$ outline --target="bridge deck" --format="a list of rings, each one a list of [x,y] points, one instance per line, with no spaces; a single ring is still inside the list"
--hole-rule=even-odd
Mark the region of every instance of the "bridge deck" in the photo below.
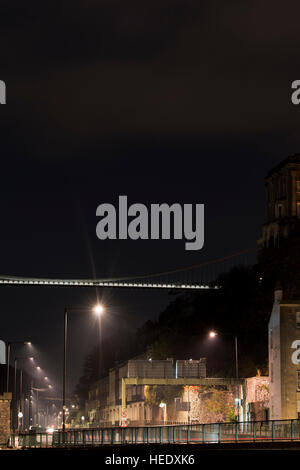
[[[196,283],[188,284],[190,283],[169,283],[129,281],[115,281],[107,279],[58,279],[36,278],[30,278],[1,275],[0,278],[0,285],[32,286],[61,287],[97,287],[108,288],[134,288],[157,289],[176,289],[180,290],[184,289],[193,290],[207,290],[211,289],[214,290],[219,289],[219,286],[213,286]]]

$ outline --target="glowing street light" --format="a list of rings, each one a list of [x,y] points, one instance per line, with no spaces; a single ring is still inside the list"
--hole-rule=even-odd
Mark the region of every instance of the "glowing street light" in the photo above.
[[[103,311],[104,313],[104,308],[101,304],[97,304],[94,308],[93,310],[96,315],[98,316],[102,315]]]
[[[217,335],[218,334],[214,331],[210,331],[209,333],[209,337],[212,338],[216,337]]]

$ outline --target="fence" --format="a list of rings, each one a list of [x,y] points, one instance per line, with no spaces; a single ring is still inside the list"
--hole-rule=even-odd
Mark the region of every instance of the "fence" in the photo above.
[[[300,420],[284,420],[282,421],[266,421],[231,423],[198,424],[192,425],[154,426],[148,426],[117,428],[77,429],[73,430],[69,429],[64,432],[61,430],[56,431],[51,435],[44,433],[40,433],[35,435],[25,434],[18,435],[18,445],[21,447],[51,447],[96,446],[106,444],[146,444],[151,443],[170,444],[175,443],[179,444],[196,443],[254,442],[269,441],[287,441],[300,440]]]
[[[24,433],[17,435],[12,435],[10,440],[10,444],[12,447],[33,448],[47,448],[53,446],[53,434],[44,432],[45,433]]]

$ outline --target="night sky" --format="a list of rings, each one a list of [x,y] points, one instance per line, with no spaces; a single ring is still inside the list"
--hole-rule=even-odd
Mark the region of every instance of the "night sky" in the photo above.
[[[285,157],[300,151],[299,132],[300,108],[291,104],[291,82],[300,78],[299,1],[280,2],[163,0],[159,1],[81,0],[64,0],[47,2],[2,0],[0,19],[0,77],[7,85],[7,104],[0,107],[1,157],[0,191],[1,242],[0,247],[0,274],[32,276],[82,278],[144,274],[194,264],[255,246],[265,216],[263,179],[269,169]],[[59,389],[62,363],[63,311],[65,306],[83,306],[87,311],[70,316],[70,355],[69,390],[73,388],[80,374],[84,357],[97,340],[95,318],[87,310],[96,302],[96,291],[87,289],[10,288],[1,288],[0,302],[1,322],[1,338],[5,340],[30,339],[36,346],[41,364]],[[118,195],[128,195],[129,203],[205,203],[205,247],[200,251],[185,251],[183,241],[99,241],[96,236],[96,207],[103,202],[117,204]],[[121,342],[123,328],[134,329],[148,318],[157,318],[170,299],[167,292],[99,290],[98,295],[106,306],[103,335],[114,329],[119,330]]]

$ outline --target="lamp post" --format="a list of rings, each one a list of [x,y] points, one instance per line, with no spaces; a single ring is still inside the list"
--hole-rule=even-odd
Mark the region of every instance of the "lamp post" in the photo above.
[[[237,389],[236,390],[236,401],[235,399],[236,404],[237,416],[237,421],[239,421],[239,383],[238,385],[239,373],[238,354],[238,340],[236,335],[230,335],[229,333],[229,336],[233,336],[234,338],[235,359],[235,368],[237,384],[236,385]],[[209,332],[209,336],[210,338],[214,338],[219,334],[215,331],[213,330]],[[223,336],[228,334],[226,334],[222,333]]]
[[[102,332],[101,327],[101,318],[104,311],[104,309],[102,305],[99,304],[94,307],[94,312],[97,316],[98,317],[99,337],[99,379],[101,376],[103,371],[102,364],[103,366],[102,357],[102,343],[101,336]]]
[[[17,418],[18,413],[22,411],[22,386],[23,372],[21,368],[20,370],[20,379],[19,392],[19,396],[20,410],[18,406],[17,393],[17,365],[18,361],[28,359],[34,359],[32,358],[34,357],[30,356],[28,357],[15,357],[14,362],[14,374],[13,403],[13,413],[12,411],[13,430],[15,430],[15,426]]]
[[[33,380],[31,380],[30,387],[30,391],[28,409],[28,429],[30,429],[33,424]]]
[[[62,424],[63,434],[65,431],[65,418],[66,398],[66,377],[67,369],[66,365],[67,357],[67,328],[68,316],[68,312],[67,308],[65,308],[64,313],[64,343],[63,374],[63,399],[62,420]]]
[[[23,406],[22,397],[23,379],[23,371],[21,368],[20,372],[19,391],[19,402],[18,413],[18,417],[20,420],[18,423],[18,431],[22,430],[23,426]]]
[[[39,403],[39,393],[42,392],[46,392],[50,389],[53,389],[53,386],[50,384],[47,385],[47,388],[41,387],[43,388],[36,387],[35,388],[31,382],[31,396],[33,400],[33,392],[35,392],[35,412],[32,411],[32,406],[31,409],[31,414],[33,415],[34,419],[30,418],[30,421],[33,421],[33,424],[36,424],[38,427],[40,424],[40,415],[45,413],[43,409],[40,410]]]
[[[8,342],[7,345],[7,374],[6,387],[6,391],[9,392],[9,371],[10,361],[11,347],[12,345],[21,344],[25,345],[29,345],[33,344],[29,341],[16,341],[12,342]]]
[[[63,393],[62,400],[63,404],[62,409],[62,424],[63,436],[64,436],[66,421],[66,391],[67,369],[67,343],[68,321],[68,312],[79,309],[72,309],[64,308],[64,340],[63,363]],[[100,318],[101,315],[104,311],[104,307],[98,303],[93,309],[94,313]],[[100,332],[100,325],[99,330]]]
[[[167,406],[165,402],[161,402],[159,406],[160,406],[161,409],[162,407],[163,417],[163,423],[165,426],[166,422],[166,417],[167,419],[166,412],[166,406]]]
[[[40,390],[36,389],[36,422],[38,428],[39,426],[39,391]]]

